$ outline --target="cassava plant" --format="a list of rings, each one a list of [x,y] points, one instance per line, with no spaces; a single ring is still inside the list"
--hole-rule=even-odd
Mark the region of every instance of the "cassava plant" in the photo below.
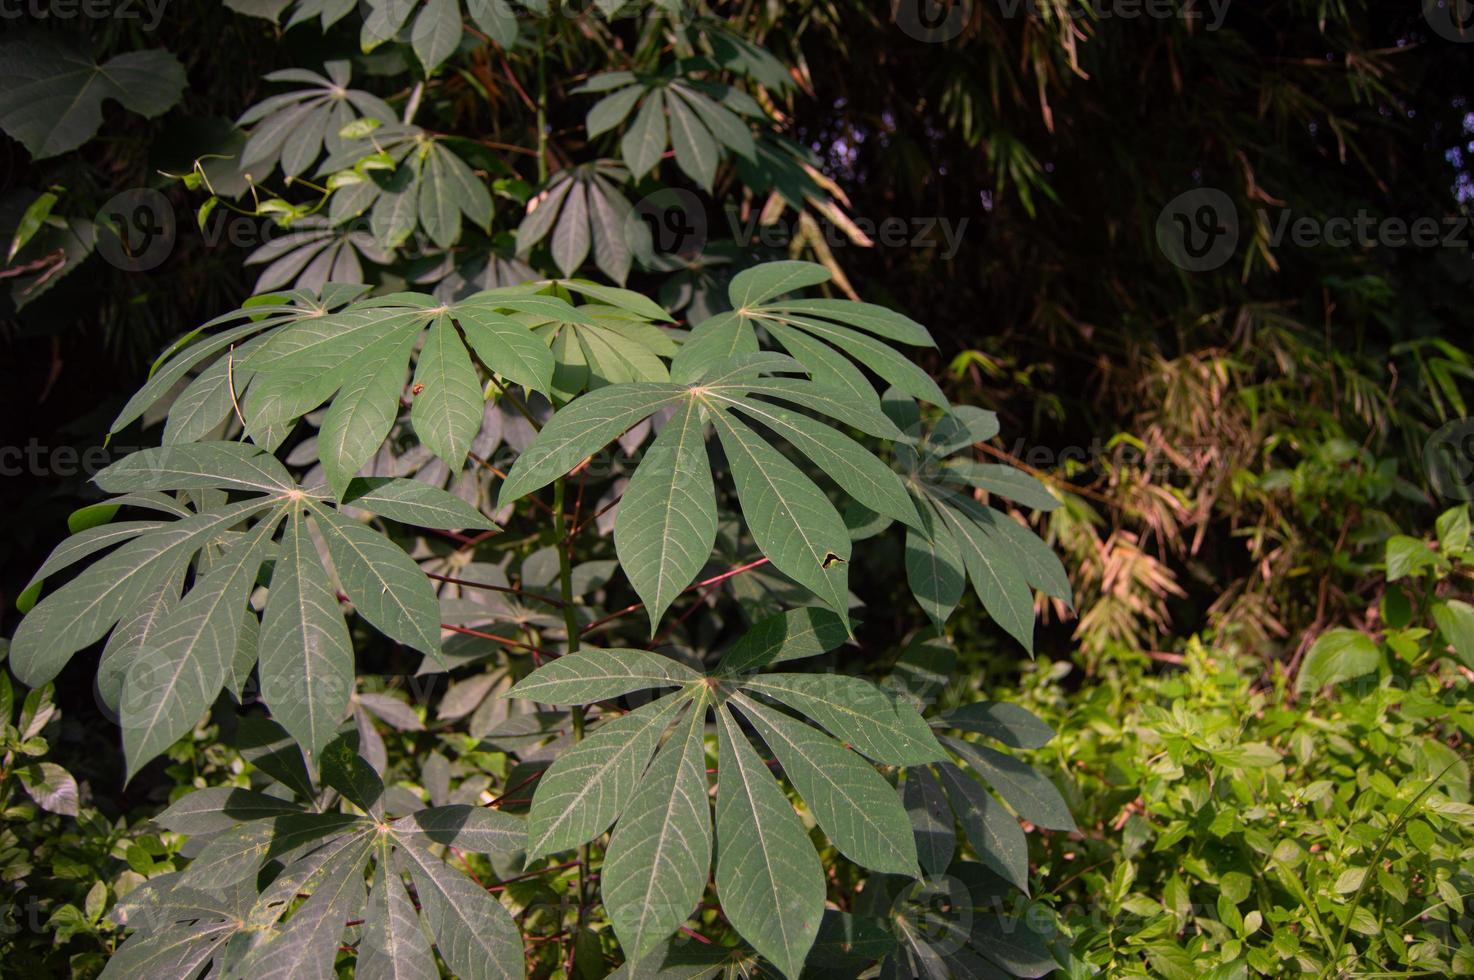
[[[980,920],[961,933],[849,916],[828,904],[826,878],[842,860],[901,884],[950,869],[1003,891],[1029,887],[1023,837],[1013,811],[1038,826],[1073,827],[1053,784],[1005,754],[960,738],[937,739],[914,692],[802,664],[856,638],[855,601],[847,582],[862,542],[893,522],[905,526],[906,572],[923,608],[943,624],[969,576],[987,611],[1027,643],[1032,583],[1060,592],[1059,566],[1026,529],[970,492],[971,485],[1047,504],[1024,474],[960,460],[926,463],[994,432],[991,414],[951,407],[895,345],[929,343],[924,327],[877,305],[799,296],[830,277],[820,265],[776,261],[735,276],[728,311],[682,332],[654,302],[633,292],[576,280],[529,281],[446,304],[412,292],[367,297],[356,286],[265,296],[206,325],[169,351],[114,424],[118,429],[170,396],[162,446],[128,455],[95,477],[108,500],[87,510],[37,574],[9,658],[16,676],[32,686],[54,679],[75,653],[104,640],[96,685],[119,717],[129,779],[191,731],[222,697],[246,711],[236,742],[252,769],[249,785],[210,787],[179,798],[157,820],[195,841],[192,862],[129,893],[117,913],[134,932],[107,967],[116,976],[271,975],[328,976],[341,955],[366,975],[524,976],[527,944],[550,916],[521,885],[543,875],[567,888],[555,934],[566,935],[567,960],[534,973],[615,962],[724,964],[757,957],[796,977],[816,950],[856,946],[871,960],[901,953],[900,938],[942,963],[973,956],[1036,976],[1051,964],[1040,940],[996,948]],[[484,679],[499,720],[471,728],[503,762],[453,794],[439,751],[409,760],[419,771],[390,771],[364,709],[393,722],[392,698],[360,692],[359,674],[386,646],[434,671]],[[559,398],[559,334],[596,326],[650,340],[668,380],[594,384]],[[456,496],[429,480],[370,475],[385,441],[412,439],[458,475],[471,457],[496,499]],[[1050,735],[1026,714],[985,706],[934,723],[1029,748]],[[535,433],[521,449],[492,454],[483,445],[508,411]],[[979,865],[938,850],[956,810]],[[632,473],[598,460],[619,439]],[[440,731],[468,759],[478,743]],[[860,365],[895,385],[881,397]],[[389,777],[424,788],[431,806]],[[817,851],[808,822],[832,845]]]
[[[884,306],[861,302],[818,235],[797,238],[789,252],[825,260],[754,263],[748,246],[662,249],[639,206],[685,182],[769,220],[786,209],[847,227],[836,189],[778,125],[795,80],[780,62],[700,3],[602,4],[576,13],[555,2],[230,0],[231,9],[325,32],[317,60],[266,76],[278,90],[243,111],[224,151],[202,155],[181,183],[202,195],[200,227],[225,211],[277,220],[288,232],[254,251],[257,295],[173,343],[111,425],[113,432],[162,420],[161,446],[128,455],[95,476],[105,501],[84,509],[26,589],[8,663],[22,683],[43,686],[96,644],[95,691],[120,724],[127,780],[148,782],[150,764],[191,739],[238,753],[229,781],[177,795],[156,819],[182,857],[121,897],[110,916],[132,932],[106,965],[108,976],[479,977],[732,974],[1038,976],[1054,967],[1046,936],[1011,918],[1032,885],[1023,826],[1072,830],[1060,793],[1044,775],[977,739],[1030,750],[1053,733],[1023,710],[987,703],[926,717],[952,661],[944,630],[970,582],[990,618],[1032,652],[1035,589],[1067,602],[1070,587],[1053,552],[989,496],[1048,510],[1055,499],[1024,472],[975,461],[970,447],[998,433],[994,413],[953,405],[911,353],[935,346],[925,326]],[[896,658],[865,637],[850,570],[906,579],[929,632]],[[68,118],[66,148],[96,131]],[[478,129],[484,105],[494,106],[495,140]],[[855,676],[895,661],[885,685]],[[493,97],[504,74],[520,98]]]

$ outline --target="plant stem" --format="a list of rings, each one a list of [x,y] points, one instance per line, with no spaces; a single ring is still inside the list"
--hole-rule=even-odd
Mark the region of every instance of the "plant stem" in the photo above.
[[[565,502],[566,480],[561,476],[554,484],[553,517],[555,539],[558,543],[559,577],[567,641],[567,655],[579,651],[580,639],[571,581],[571,548],[563,546],[568,538],[565,517]],[[577,917],[568,956],[567,975],[572,978],[574,958],[578,940],[584,926],[586,909],[586,887],[589,865],[589,845],[585,843],[579,847],[577,861],[578,870],[576,887]],[[571,708],[572,736],[575,744],[583,739],[585,718],[583,707],[576,705]]]
[[[549,175],[548,155],[546,56],[547,34],[546,21],[552,18],[541,18],[539,25],[539,35],[537,69],[538,92],[537,103],[537,157],[539,185],[545,183]]]

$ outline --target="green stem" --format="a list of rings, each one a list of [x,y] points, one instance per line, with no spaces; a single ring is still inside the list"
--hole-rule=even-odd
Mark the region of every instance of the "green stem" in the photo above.
[[[571,573],[571,545],[568,540],[565,516],[565,501],[566,481],[561,476],[554,484],[553,514],[554,534],[559,561],[559,579],[567,641],[566,654],[577,653],[580,645],[580,632],[573,600]],[[569,952],[567,974],[573,976],[573,962],[578,939],[585,922],[589,860],[589,846],[583,843],[578,849],[576,894],[577,906],[577,922]],[[573,740],[577,743],[583,739],[585,718],[582,706],[575,705],[571,710]]]
[[[548,39],[546,22],[551,20],[551,16],[539,19],[539,36],[537,66],[538,94],[537,105],[537,148],[538,180],[540,185],[546,182],[549,174],[548,153],[547,100],[546,49]],[[556,8],[551,13],[556,15]]]

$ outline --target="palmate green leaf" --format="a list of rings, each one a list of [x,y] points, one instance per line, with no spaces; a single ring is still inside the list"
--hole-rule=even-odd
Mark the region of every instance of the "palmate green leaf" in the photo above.
[[[488,530],[497,527],[492,521],[460,498],[441,489],[417,480],[377,477],[355,479],[346,487],[342,499],[344,505],[362,509],[398,522],[427,528]]]
[[[907,769],[902,795],[902,800],[910,820],[921,867],[929,874],[942,874],[951,863],[956,850],[956,836],[953,813],[941,786],[929,767],[920,766]]]
[[[601,725],[584,740],[559,757],[538,782],[528,820],[528,861],[585,843],[609,828],[632,799],[640,776],[664,733],[690,696],[674,693]]]
[[[439,604],[430,582],[412,559],[384,536],[323,506],[314,504],[313,509],[345,593],[361,615],[385,634],[438,660],[440,656]]]
[[[266,81],[299,83],[307,87],[268,97],[241,114],[236,124],[253,128],[240,156],[240,169],[264,180],[279,163],[285,176],[305,174],[326,148],[330,155],[341,146],[340,130],[357,119],[376,119],[384,124],[397,118],[392,108],[371,93],[350,87],[351,62],[331,60],[323,66],[327,76],[297,68],[266,74]]]
[[[834,300],[783,300],[778,297],[803,288],[828,282],[832,275],[827,268],[813,263],[790,261],[763,264],[736,275],[729,286],[729,301],[748,327],[757,326],[806,367],[815,380],[831,387],[850,391],[873,403],[874,391],[855,361],[912,397],[945,407],[946,398],[926,372],[889,345],[893,342],[912,346],[935,346],[929,334],[920,324],[871,304]],[[698,325],[692,333],[701,334],[704,325]]]
[[[410,839],[396,837],[415,884],[423,915],[433,931],[438,949],[453,975],[471,980],[521,980],[525,975],[521,935],[510,914],[493,896]]]
[[[318,448],[331,485],[338,493],[379,448],[395,419],[410,354],[423,329],[430,328],[418,362],[412,419],[422,440],[457,470],[482,421],[482,387],[456,326],[465,331],[479,360],[489,369],[513,381],[546,391],[552,381],[553,357],[523,325],[520,329],[507,315],[523,310],[552,311],[570,320],[588,319],[552,296],[532,296],[523,290],[480,293],[456,304],[436,305],[429,297],[405,293],[359,301],[337,311],[288,323],[274,329],[267,341],[242,362],[254,375],[242,405],[251,437],[267,447],[282,438],[299,417],[331,399]]]
[[[932,504],[937,515],[953,534],[961,553],[963,563],[977,595],[990,615],[1032,655],[1035,622],[1032,597],[1026,576],[1010,552],[993,546],[986,532],[977,524],[950,507],[932,500]]]
[[[859,678],[842,675],[778,673],[757,675],[743,680],[744,689],[778,700],[820,724],[836,737],[877,762],[890,765],[917,765],[945,759],[945,754],[929,727],[912,705],[894,693],[877,687]]]
[[[1026,894],[1029,890],[1027,842],[1018,821],[979,783],[952,764],[943,764],[939,768],[954,809],[981,862]]]
[[[573,705],[613,699],[636,691],[662,687],[683,686],[700,678],[695,671],[662,654],[636,649],[584,649],[552,660],[514,686],[506,695],[553,705]]]
[[[820,926],[825,898],[825,883],[818,855],[784,794],[727,710],[718,708],[719,773],[716,806],[716,884],[724,915],[742,936],[789,977],[797,977]]]
[[[707,704],[699,699],[682,725],[658,753],[613,833],[601,872],[602,898],[617,935],[630,963],[639,960],[677,930],[700,901],[707,880],[712,854],[711,818],[702,734]]]
[[[1056,733],[1035,715],[1020,706],[1004,702],[980,701],[958,707],[942,715],[940,719],[946,726],[982,734],[1016,748],[1031,749],[1040,748],[1052,740]]]
[[[892,787],[871,766],[827,736],[736,693],[731,701],[757,730],[766,744],[773,750],[786,775],[835,846],[851,860],[875,871],[914,876],[919,876],[916,850],[910,823]]]
[[[334,967],[346,921],[363,911],[365,895],[363,864],[374,845],[372,838],[366,835],[334,857],[309,897],[291,916],[285,927],[269,935],[254,948],[240,968],[242,974],[269,980],[299,980],[331,980],[336,974]]]
[[[294,803],[261,793],[236,787],[214,787],[195,791],[171,804],[165,811],[154,818],[155,822],[174,832],[192,835],[209,834],[229,829],[245,821],[259,820],[301,812],[301,807]]]
[[[129,666],[123,684],[120,712],[127,778],[193,728],[225,683],[227,671],[242,631],[246,602],[280,516],[279,512],[259,523],[214,566],[178,605],[166,613],[150,644]]]
[[[939,518],[931,508],[923,507],[920,512],[926,524],[924,533],[913,528],[907,530],[904,552],[904,559],[908,584],[918,603],[934,624],[940,627],[957,607],[965,591],[967,578],[961,549],[947,523]]]
[[[308,535],[304,510],[293,507],[287,518],[262,622],[259,670],[262,696],[273,716],[314,760],[332,738],[348,709],[355,678],[353,647],[334,592],[328,583],[315,545]]]
[[[456,804],[417,810],[394,823],[397,839],[421,842],[423,846],[438,844],[468,852],[487,854],[516,853],[526,845],[526,828],[521,818],[480,806]]]
[[[337,839],[351,842],[352,835],[368,833],[375,824],[364,818],[342,813],[299,813],[241,824],[212,839],[191,862],[181,878],[181,883],[206,891],[215,891],[254,876],[264,863],[302,847],[326,840]]]
[[[833,650],[848,639],[848,628],[845,620],[829,610],[814,608],[801,608],[772,616],[755,624],[723,655],[718,667],[721,674],[734,675],[763,668],[775,663],[807,658]]]
[[[18,675],[40,683],[60,670],[74,652],[112,632],[99,667],[99,690],[106,702],[119,706],[129,775],[194,726],[224,685],[236,691],[261,654],[262,698],[310,754],[318,752],[346,711],[354,674],[352,651],[328,570],[306,532],[306,514],[315,516],[345,592],[364,616],[394,637],[438,658],[440,605],[419,566],[382,535],[339,515],[321,493],[293,485],[278,462],[241,444],[200,443],[137,452],[97,476],[100,485],[134,492],[114,500],[130,506],[155,507],[154,491],[185,484],[194,499],[219,508],[196,514],[180,507],[183,519],[109,537],[100,526],[83,530],[85,544],[54,555],[46,574],[54,574],[100,541],[120,545],[34,606],[16,631],[10,660]],[[404,517],[466,509],[433,488],[404,490],[383,481],[364,486]],[[266,560],[275,567],[259,640],[255,617],[247,617],[247,599]],[[221,485],[228,489],[266,491],[229,504]],[[272,540],[286,518],[280,548]],[[189,590],[182,590],[191,566],[195,573]]]
[[[439,980],[440,975],[429,944],[420,928],[416,910],[399,874],[391,869],[390,858],[391,850],[387,840],[381,840],[361,940],[359,944],[355,975],[363,980]]]
[[[448,316],[440,316],[431,324],[417,361],[411,419],[421,441],[456,471],[464,465],[466,454],[481,425],[484,412],[484,401],[481,382],[468,354]]]
[[[428,0],[416,18],[411,34],[411,43],[416,55],[427,74],[432,73],[456,48],[460,41],[462,32],[461,14],[457,0]]]
[[[878,513],[919,529],[922,525],[917,509],[896,472],[847,436],[809,417],[776,406],[746,398],[725,398],[718,394],[714,396],[777,434],[813,461],[855,500]]]
[[[357,735],[336,736],[321,755],[321,778],[324,785],[336,791],[345,799],[375,819],[382,819],[384,811],[383,807],[384,785],[378,774],[359,753]]]
[[[685,399],[645,455],[624,493],[614,527],[615,548],[622,568],[646,608],[652,637],[660,620],[675,598],[695,577],[712,553],[718,525],[714,485],[704,439],[704,412],[699,400]]]
[[[1023,819],[1045,829],[1071,831],[1076,829],[1067,805],[1056,787],[1041,773],[1023,762],[984,746],[954,738],[946,737],[943,743],[1003,797]]]
[[[853,544],[837,510],[819,488],[790,461],[751,430],[733,423],[729,416],[720,414],[712,416],[729,462],[742,511],[756,544],[778,569],[827,602],[835,610],[847,609],[848,562]]]
[[[123,52],[99,66],[87,47],[80,47],[55,32],[32,30],[15,33],[0,45],[0,128],[25,146],[32,159],[39,160],[71,151],[90,139],[102,124],[102,103],[115,100],[129,110],[149,118],[161,115],[178,101],[187,83],[184,71],[177,59],[164,50]]]
[[[611,161],[602,160],[557,172],[543,191],[529,203],[530,210],[517,231],[517,255],[525,257],[540,242],[548,239],[554,262],[565,276],[573,276],[592,251],[596,266],[617,283],[623,284],[628,276],[634,257],[633,239],[642,226],[632,216],[633,207],[619,188],[629,180],[629,172]]]

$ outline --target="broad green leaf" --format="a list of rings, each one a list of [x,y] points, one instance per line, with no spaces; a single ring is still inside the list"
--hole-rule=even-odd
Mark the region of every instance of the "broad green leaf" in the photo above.
[[[805,316],[815,316],[853,326],[886,339],[913,346],[935,346],[934,340],[923,325],[899,313],[875,304],[839,299],[790,299],[783,302],[782,307],[785,311]]]
[[[1075,823],[1061,794],[1050,780],[1031,766],[987,747],[953,738],[944,738],[944,743],[1007,801],[1022,818],[1042,828],[1063,831],[1075,831]]]
[[[904,560],[908,584],[919,605],[937,627],[943,626],[960,601],[966,588],[966,572],[961,550],[956,538],[946,523],[929,508],[922,507],[921,513],[926,525],[926,534],[911,528],[907,530],[904,551]]]
[[[399,414],[406,366],[415,338],[411,332],[401,336],[390,337],[372,346],[355,359],[355,373],[345,383],[325,413],[318,437],[318,451],[330,488],[341,498],[346,492],[350,481],[379,451]]]
[[[353,647],[337,600],[317,550],[307,531],[305,512],[294,506],[287,519],[262,622],[259,670],[262,696],[273,716],[304,749],[310,758],[317,758],[347,712],[356,674]]]
[[[384,784],[377,772],[358,752],[358,736],[351,734],[334,738],[322,752],[320,773],[323,784],[337,791],[345,799],[375,819],[382,820],[384,812],[383,806]]]
[[[848,606],[848,563],[851,553],[851,539],[838,512],[826,496],[795,465],[748,428],[735,424],[722,413],[716,413],[713,418],[728,458],[743,513],[756,544],[777,568],[842,613]]]
[[[588,218],[589,211],[588,200],[590,185],[588,181],[574,180],[566,196],[550,245],[552,256],[560,271],[566,276],[574,274],[587,257],[591,244],[591,235]]]
[[[945,505],[935,505],[935,510],[953,533],[975,591],[990,616],[1032,654],[1035,623],[1032,594],[1028,588],[1027,579],[1010,554],[991,546],[987,535],[979,525]]]
[[[644,92],[643,88],[637,85],[631,85],[615,92],[599,101],[588,111],[585,122],[588,138],[591,140],[619,126],[628,116]]]
[[[1073,588],[1058,555],[1037,535],[1007,515],[979,505],[974,513],[986,514],[990,520],[977,522],[991,540],[1010,547],[1029,584],[1048,595],[1073,604]]]
[[[521,980],[525,975],[523,948],[520,933],[509,912],[492,896],[460,872],[449,867],[439,858],[412,842],[401,838],[403,854],[410,869],[423,914],[434,933],[437,947],[453,975],[468,980]]]
[[[656,166],[667,143],[666,116],[664,106],[664,94],[658,89],[650,92],[621,140],[621,154],[630,171],[631,177],[638,180]]]
[[[507,316],[464,303],[456,312],[456,319],[473,351],[490,368],[513,382],[544,393],[551,389],[554,366],[554,359],[546,344],[523,324]]]
[[[948,464],[947,470],[963,479],[969,484],[1036,510],[1051,511],[1059,507],[1060,503],[1041,482],[1032,476],[1011,466],[979,463],[968,460],[960,460]]]
[[[498,507],[504,507],[565,474],[589,456],[662,407],[677,404],[687,396],[686,388],[671,384],[634,383],[604,388],[590,392],[558,411],[517,460],[498,493]]]
[[[718,148],[711,134],[687,102],[674,93],[669,93],[665,100],[669,115],[670,139],[678,166],[710,194],[714,182],[718,160]]]
[[[696,325],[683,343],[670,368],[672,380],[685,384],[697,382],[710,371],[736,356],[756,354],[759,349],[757,337],[748,319],[733,311],[719,313]]]
[[[1054,738],[1056,732],[1028,710],[1007,702],[980,701],[961,706],[942,715],[941,719],[947,726],[981,734],[1017,748],[1034,749],[1042,747]]]
[[[706,713],[705,701],[698,701],[687,719],[660,750],[614,830],[601,872],[601,888],[604,905],[629,962],[638,961],[678,929],[700,902],[710,870],[712,843],[711,818],[702,734]]]
[[[922,524],[916,507],[897,473],[860,444],[834,429],[803,415],[765,403],[745,398],[727,399],[715,394],[714,396],[773,431],[814,462],[848,495],[871,510],[900,521],[909,526],[919,528]]]
[[[1474,607],[1458,599],[1434,602],[1432,612],[1440,633],[1446,643],[1452,646],[1454,653],[1465,666],[1474,669]]]
[[[366,837],[334,857],[309,899],[294,911],[284,927],[255,946],[241,969],[243,975],[267,979],[279,977],[308,980],[332,980],[336,975],[334,968],[346,922],[363,912],[365,898],[364,863],[373,846],[373,840]]]
[[[724,707],[716,711],[719,738],[718,781],[716,804],[716,885],[723,913],[740,935],[791,979],[798,976],[819,929],[825,903],[825,882],[817,852],[783,791],[747,741],[738,724]]]
[[[383,633],[436,659],[440,657],[439,604],[429,580],[411,558],[384,536],[327,508],[314,506],[314,510],[344,591],[358,612]]]
[[[411,34],[411,44],[427,76],[454,52],[461,39],[462,27],[458,0],[428,0],[416,18]]]
[[[1302,694],[1344,681],[1357,678],[1375,671],[1382,662],[1382,653],[1376,642],[1365,634],[1353,629],[1338,628],[1327,631],[1317,638],[1304,659],[1296,679],[1296,691]]]
[[[294,488],[295,484],[286,470],[274,457],[246,444],[227,442],[213,442],[161,447],[132,453],[96,474],[94,482],[107,493],[119,493],[159,490],[229,489],[260,493],[280,493]]]
[[[624,492],[615,522],[614,539],[622,569],[646,607],[652,636],[669,605],[695,578],[712,553],[718,525],[714,486],[704,438],[703,408],[697,398],[688,398],[672,417],[645,454]]]
[[[79,792],[76,781],[72,775],[60,765],[50,762],[40,762],[15,766],[14,772],[25,792],[42,809],[48,812],[76,817],[78,813]]]
[[[927,872],[934,875],[943,874],[951,863],[956,850],[956,836],[953,812],[940,785],[928,766],[916,766],[907,770],[902,795],[904,805],[909,817],[921,866]]]
[[[125,675],[120,708],[127,778],[191,730],[221,690],[241,631],[248,597],[280,515],[275,515],[261,522],[239,541],[164,618],[147,649],[142,650]]]
[[[605,723],[559,757],[539,780],[529,815],[527,860],[575,847],[603,833],[620,816],[634,794],[639,778],[675,713],[688,702],[688,697],[676,693],[653,702]]]
[[[453,473],[458,472],[465,462],[466,455],[481,426],[484,415],[484,401],[481,382],[467,352],[448,316],[436,317],[428,332],[417,361],[411,419],[420,441],[445,461]]]
[[[352,479],[342,498],[343,504],[365,510],[401,523],[428,528],[486,530],[495,528],[495,524],[459,497],[418,480],[376,477]]]
[[[424,844],[439,844],[465,851],[484,854],[514,853],[523,849],[525,842],[525,826],[522,818],[480,806],[457,804],[417,810],[394,823],[394,834],[401,839],[423,840]]]
[[[357,958],[355,976],[363,980],[439,980],[440,975],[428,942],[419,925],[418,915],[399,874],[391,869],[389,843],[382,839],[378,846],[378,856]]]
[[[196,924],[171,926],[154,931],[137,931],[109,959],[100,977],[109,980],[133,980],[140,977],[189,977],[197,975],[208,961],[236,930],[235,922],[206,919]]]
[[[368,834],[373,824],[364,818],[342,813],[302,813],[240,824],[214,838],[192,859],[180,881],[203,891],[216,891],[253,876],[266,861],[326,838],[337,838],[349,844],[354,834]]]
[[[1385,553],[1387,580],[1392,583],[1408,576],[1419,574],[1425,569],[1436,566],[1440,558],[1424,541],[1404,535],[1394,535],[1386,542]]]
[[[613,699],[632,692],[661,687],[683,686],[700,679],[698,674],[679,662],[656,652],[633,649],[584,649],[549,661],[514,686],[506,695],[553,705],[574,705]]]
[[[911,825],[893,787],[869,764],[831,738],[772,709],[768,709],[738,694],[732,700],[753,725],[777,758],[784,772],[835,846],[851,860],[872,870],[916,877],[919,872]]]
[[[35,606],[21,622],[13,636],[10,651],[10,668],[22,682],[33,688],[54,678],[73,653],[102,638],[117,621],[174,578],[181,563],[206,542],[247,517],[271,505],[271,500],[246,500],[216,512],[197,515],[135,539],[106,556]]]
[[[870,435],[889,440],[900,440],[903,434],[890,419],[874,405],[873,390],[858,399],[843,389],[833,389],[809,380],[793,378],[764,378],[759,381],[741,384],[742,389],[748,394],[778,399],[821,413]]]
[[[186,74],[177,59],[166,50],[126,51],[99,65],[87,50],[54,31],[27,30],[14,33],[0,45],[0,128],[25,146],[32,159],[41,160],[76,149],[92,137],[103,123],[102,103],[111,100],[140,115],[151,118],[161,115],[178,101],[186,85]]]
[[[849,632],[846,621],[828,609],[804,607],[771,616],[755,624],[725,653],[719,664],[719,670],[725,674],[736,674],[763,668],[773,663],[808,658],[833,650],[848,639]]]
[[[833,277],[829,269],[815,263],[796,261],[781,261],[762,264],[738,273],[729,284],[728,297],[734,309],[740,312],[768,301],[778,296],[807,287],[827,282]]]
[[[1029,889],[1027,841],[1018,821],[982,785],[951,764],[943,764],[939,768],[954,810],[981,861],[1000,876],[1028,895]]]
[[[156,823],[174,832],[195,836],[223,831],[246,821],[260,820],[300,812],[301,808],[294,803],[253,791],[236,787],[225,786],[198,790],[178,800],[153,819]]]
[[[836,737],[875,761],[890,765],[915,765],[944,760],[946,755],[927,724],[912,705],[893,692],[883,690],[860,678],[836,674],[775,673],[758,675],[742,680],[743,688],[778,700],[820,724]]]
[[[74,534],[55,547],[47,558],[27,583],[22,592],[27,591],[41,583],[48,577],[95,553],[131,540],[146,532],[160,529],[166,526],[162,521],[125,521],[99,525]]]

